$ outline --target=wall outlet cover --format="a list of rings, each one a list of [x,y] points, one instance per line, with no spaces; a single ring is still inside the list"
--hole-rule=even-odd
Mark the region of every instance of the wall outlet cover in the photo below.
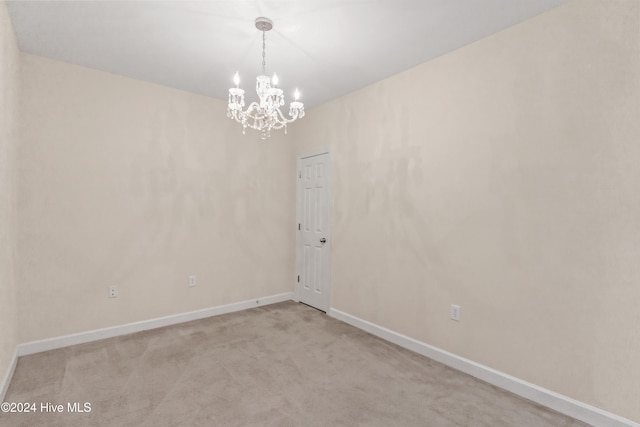
[[[110,298],[114,298],[118,297],[118,287],[116,286],[110,286],[108,289],[108,297]]]
[[[452,304],[450,308],[450,315],[451,319],[456,321],[460,321],[460,311],[461,309],[459,305],[456,305]]]

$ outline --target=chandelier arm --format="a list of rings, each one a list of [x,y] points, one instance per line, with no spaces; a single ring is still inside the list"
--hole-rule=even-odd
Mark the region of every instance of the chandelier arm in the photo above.
[[[243,111],[240,109],[229,109],[227,114],[229,118],[235,119],[236,122],[246,125],[247,123],[247,119],[255,119],[259,118],[256,113],[260,110],[259,106],[256,102],[252,102],[247,108],[247,109]]]
[[[291,123],[295,121],[299,118],[301,118],[300,114],[299,116],[298,110],[293,110],[294,114],[289,116],[291,117],[290,118],[286,118],[280,109],[276,109],[279,119],[279,121],[283,123],[285,125]]]
[[[240,123],[249,119],[256,121],[268,121],[270,118],[272,122],[271,127],[275,129],[279,129],[295,121],[301,117],[297,109],[293,110],[293,114],[289,118],[285,117],[281,110],[279,108],[273,109],[271,114],[269,114],[256,102],[252,102],[245,111],[239,110],[232,110],[231,116]]]
[[[296,119],[287,119],[284,115],[279,108],[275,110],[277,111],[276,112],[278,117],[278,122],[282,123],[283,125],[284,126],[285,126],[295,120]]]
[[[249,116],[250,115],[256,111],[260,111],[260,106],[256,101],[252,102],[242,114],[245,115]]]

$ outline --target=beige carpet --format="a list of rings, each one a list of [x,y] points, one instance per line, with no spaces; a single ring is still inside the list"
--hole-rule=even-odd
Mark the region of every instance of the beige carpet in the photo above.
[[[301,304],[287,302],[87,344],[21,357],[5,399],[9,402],[34,402],[38,412],[30,414],[0,414],[1,426],[391,426],[587,426],[370,335]],[[64,405],[63,413],[42,412],[41,404]],[[90,403],[91,412],[69,413],[68,403],[84,409],[84,402]]]

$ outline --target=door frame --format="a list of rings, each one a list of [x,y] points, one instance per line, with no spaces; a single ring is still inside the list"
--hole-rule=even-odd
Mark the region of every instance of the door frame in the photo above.
[[[332,230],[333,208],[333,176],[332,157],[329,147],[322,147],[296,154],[296,200],[295,231],[296,235],[295,244],[295,268],[293,282],[294,280],[294,300],[300,303],[299,294],[299,286],[300,288],[299,276],[302,271],[302,248],[301,233],[299,233],[298,226],[301,222],[302,204],[303,200],[301,180],[302,166],[302,160],[307,158],[327,154],[327,182],[328,186],[327,197],[328,211],[326,228],[327,242],[324,249],[328,251],[326,278],[325,308],[324,312],[328,313],[331,307],[332,260]]]

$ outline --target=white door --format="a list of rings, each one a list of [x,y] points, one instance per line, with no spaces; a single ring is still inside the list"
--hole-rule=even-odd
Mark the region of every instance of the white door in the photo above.
[[[298,222],[296,256],[297,275],[296,282],[296,294],[299,301],[326,312],[329,308],[330,262],[331,241],[330,236],[330,162],[329,153],[325,152],[318,154],[298,157],[297,216]]]

